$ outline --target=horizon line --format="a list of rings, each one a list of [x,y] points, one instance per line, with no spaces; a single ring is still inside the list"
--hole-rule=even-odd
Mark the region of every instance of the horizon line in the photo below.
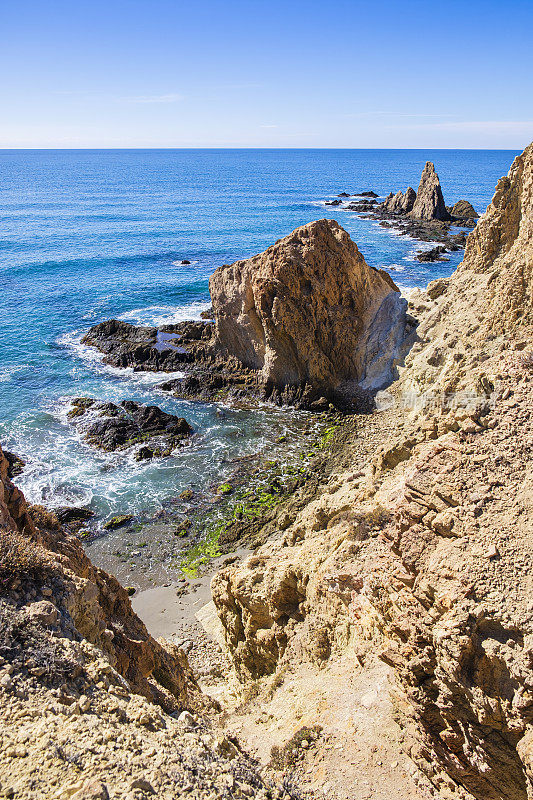
[[[517,150],[522,151],[528,145],[513,147],[436,147],[431,145],[414,147],[363,147],[345,146],[313,147],[305,146],[301,147],[265,146],[236,146],[225,145],[221,146],[141,146],[123,147],[101,146],[90,146],[74,147],[70,146],[60,147],[0,147],[0,152],[49,151],[129,151],[152,150],[150,151],[200,150],[307,150],[369,150],[414,151],[425,150],[448,151],[493,151],[504,152]]]

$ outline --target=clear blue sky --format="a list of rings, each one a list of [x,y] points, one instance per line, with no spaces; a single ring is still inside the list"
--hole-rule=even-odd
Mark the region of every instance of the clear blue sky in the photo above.
[[[379,0],[267,0],[189,0],[3,0],[0,9],[0,147],[466,147],[520,149],[533,139],[533,0]]]

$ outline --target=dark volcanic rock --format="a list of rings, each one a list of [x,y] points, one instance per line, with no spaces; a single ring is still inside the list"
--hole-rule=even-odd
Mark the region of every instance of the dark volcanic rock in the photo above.
[[[88,405],[88,397],[73,401],[69,417],[76,420],[76,424],[87,442],[100,449],[111,451],[127,448],[142,442],[143,457],[167,455],[192,433],[192,429],[185,419],[167,413],[155,406],[145,406],[132,401],[124,401],[119,405],[94,401]],[[147,455],[145,449],[149,440],[151,455]]]
[[[415,257],[418,261],[423,262],[429,262],[444,261],[449,260],[442,257],[445,252],[446,254],[446,248],[443,246],[436,246],[430,250],[422,251],[418,252]]]
[[[341,192],[341,193],[337,195],[337,197],[342,198],[346,198],[350,197],[350,194],[346,192]]]
[[[83,507],[61,507],[54,510],[55,515],[60,523],[71,530],[78,530],[85,523],[95,516],[93,511]]]
[[[341,205],[342,201],[340,200],[334,200],[332,201],[327,201],[326,200],[325,205],[332,206],[337,206]]]
[[[3,450],[3,454],[8,463],[8,477],[10,480],[22,473],[25,466],[25,462],[19,457],[15,454],[7,450]]]
[[[373,211],[377,201],[374,199],[367,199],[351,202],[346,206],[346,209],[356,211],[362,212],[369,211]]]
[[[94,347],[104,354],[104,362],[120,368],[132,367],[134,370],[171,372],[180,370],[184,364],[193,361],[193,356],[189,351],[188,345],[192,342],[209,342],[213,334],[213,326],[208,322],[186,322],[173,325],[164,326],[160,331],[156,328],[135,326],[119,320],[110,320],[91,327],[81,342]]]
[[[364,192],[359,192],[354,196],[361,197],[366,197],[377,198],[378,194],[373,191],[362,191]]]

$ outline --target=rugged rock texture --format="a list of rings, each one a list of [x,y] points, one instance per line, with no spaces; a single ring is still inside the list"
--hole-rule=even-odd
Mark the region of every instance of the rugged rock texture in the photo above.
[[[426,162],[421,178],[416,197],[416,199],[410,212],[411,216],[417,219],[424,220],[440,220],[445,221],[451,219],[446,208],[439,179],[432,162]]]
[[[412,187],[409,187],[404,194],[400,189],[395,195],[390,194],[387,198],[383,205],[387,211],[395,213],[409,213],[413,208],[416,198],[416,194]]]
[[[450,259],[443,258],[443,255],[447,252],[445,247],[440,245],[435,247],[428,250],[421,251],[416,254],[416,259],[421,262],[428,262],[445,261]]]
[[[156,642],[133,612],[126,592],[113,578],[92,565],[77,539],[62,530],[56,518],[41,508],[28,508],[21,493],[7,477],[8,463],[0,449],[0,796],[32,800],[55,797],[59,800],[145,800],[151,796],[167,800],[185,796],[198,800],[243,800],[252,796],[265,800],[295,797],[286,784],[284,788],[265,781],[255,765],[205,716],[213,711],[213,703],[200,693],[190,671],[185,653],[166,641]]]
[[[128,448],[143,443],[136,455],[138,459],[150,458],[169,454],[192,434],[192,429],[185,419],[167,413],[155,406],[145,406],[132,401],[124,401],[119,405],[97,401],[91,398],[84,397],[74,399],[68,417],[74,421],[88,443],[107,451],[113,451]]]
[[[0,448],[0,591],[9,597],[13,591],[15,600],[23,601],[28,592],[30,597],[53,599],[53,616],[65,635],[84,638],[102,650],[111,665],[128,680],[134,690],[171,708],[186,703],[187,677],[173,649],[166,649],[152,638],[139,618],[133,613],[127,593],[113,577],[93,566],[87,557],[79,540],[62,529],[55,515],[38,506],[28,508],[21,493],[8,477],[8,464]],[[190,684],[192,699],[195,685]]]
[[[479,216],[470,203],[465,200],[459,200],[454,205],[449,208],[449,213],[455,220],[474,219],[474,220],[480,217]]]
[[[369,466],[359,469],[360,441],[353,440],[353,467],[335,475],[300,512],[279,520],[280,535],[239,566],[225,569],[213,581],[213,595],[239,675],[245,680],[271,674],[278,683],[291,664],[327,665],[350,657],[363,682],[376,653],[394,672],[398,683],[392,694],[404,732],[404,746],[433,784],[440,799],[523,800],[533,797],[533,624],[531,615],[533,508],[533,296],[533,144],[513,164],[508,177],[499,181],[493,201],[468,241],[464,261],[449,281],[435,281],[413,300],[412,311],[420,318],[419,341],[410,353],[399,380],[379,398],[382,439]]]
[[[194,357],[180,339],[185,339],[187,343],[195,343],[198,349],[204,342],[208,343],[212,336],[212,325],[207,322],[187,322],[172,326],[165,326],[161,329],[131,325],[130,323],[112,319],[92,326],[81,342],[94,347],[104,354],[104,362],[113,366],[121,368],[131,367],[135,370],[171,372],[181,370],[185,364],[192,361]]]
[[[368,406],[374,391],[391,381],[411,330],[405,316],[406,304],[387,272],[370,268],[348,234],[335,222],[323,220],[303,226],[259,255],[218,269],[209,281],[215,321],[181,323],[161,329],[139,328],[114,319],[92,327],[82,341],[101,350],[105,362],[117,367],[166,372],[183,371],[184,375],[165,382],[163,388],[185,399],[209,401],[230,397],[254,397],[314,410],[332,402],[343,408]]]
[[[309,385],[329,395],[347,382],[359,383],[368,389],[390,382],[394,362],[404,337],[405,305],[396,286],[385,272],[370,268],[349,235],[335,221],[321,220],[301,227],[257,256],[217,269],[210,279],[210,289],[215,315],[217,340],[245,366],[258,371],[267,385],[277,387]]]

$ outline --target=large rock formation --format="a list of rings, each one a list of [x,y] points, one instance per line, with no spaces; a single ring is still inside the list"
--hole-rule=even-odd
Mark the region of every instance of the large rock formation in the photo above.
[[[446,208],[439,179],[433,163],[428,161],[423,170],[415,201],[409,214],[414,218],[422,220],[438,220],[445,221],[451,218]]]
[[[0,597],[14,592],[19,598],[27,592],[37,598],[45,585],[44,597],[53,597],[55,605],[54,615],[59,626],[72,635],[82,636],[102,650],[113,667],[128,680],[134,690],[168,707],[187,704],[187,685],[192,699],[194,691],[172,647],[166,648],[152,638],[141,621],[133,612],[128,594],[115,578],[92,565],[78,539],[62,529],[55,515],[40,507],[28,507],[22,494],[8,476],[9,464],[0,447]]]
[[[210,279],[210,289],[215,315],[217,340],[245,366],[258,370],[267,385],[277,387],[310,385],[329,395],[347,382],[359,383],[366,388],[374,388],[390,381],[395,360],[404,337],[406,303],[386,272],[369,267],[357,247],[340,225],[334,221],[321,220],[301,227],[260,254],[249,259],[218,268]]]
[[[449,209],[449,213],[454,220],[476,220],[479,216],[471,204],[471,203],[465,200],[460,200],[453,204]]]

